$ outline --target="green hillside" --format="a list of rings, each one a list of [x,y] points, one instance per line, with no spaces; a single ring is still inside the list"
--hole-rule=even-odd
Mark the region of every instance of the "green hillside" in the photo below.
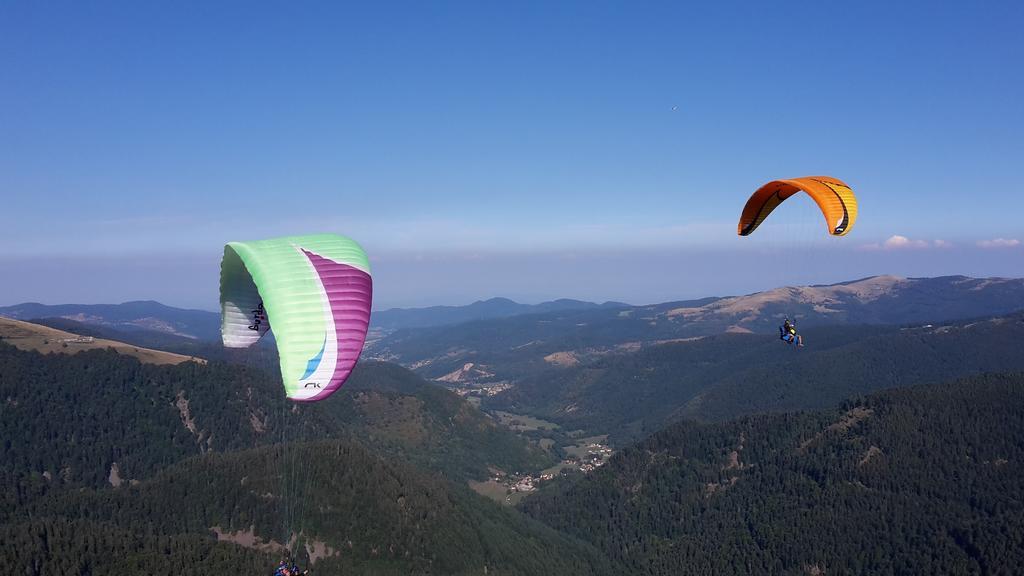
[[[0,342],[0,458],[0,555],[26,574],[174,574],[213,571],[219,574],[250,574],[267,570],[286,544],[315,564],[318,574],[478,574],[541,574],[550,569],[569,574],[603,573],[608,561],[594,551],[470,492],[464,480],[486,476],[491,468],[536,469],[549,465],[552,457],[502,427],[461,398],[398,366],[372,362],[361,364],[344,390],[329,400],[309,405],[294,404],[283,397],[277,375],[233,364],[151,366],[103,349],[71,355],[29,353]]]
[[[210,569],[222,575],[268,573],[287,545],[306,566],[312,566],[317,574],[480,574],[612,574],[607,560],[590,548],[425,472],[376,457],[350,441],[323,441],[193,457],[174,465],[137,484],[115,488],[62,491],[8,514],[0,533],[0,554],[18,574],[206,573]]]
[[[978,376],[944,385],[916,387],[876,394],[824,412],[753,416],[725,423],[677,424],[616,455],[604,468],[574,482],[562,482],[523,502],[521,509],[552,526],[591,542],[638,574],[1015,574],[1024,561],[1024,483],[1024,374]]]
[[[496,423],[453,393],[427,383],[404,368],[380,363],[363,363],[353,374],[349,387],[325,402],[299,406],[284,399],[278,375],[240,366],[215,362],[208,365],[152,366],[102,349],[72,355],[45,355],[18,350],[0,341],[0,428],[5,498],[21,498],[16,487],[27,481],[40,489],[63,487],[97,487],[146,478],[165,467],[200,453],[231,451],[302,439],[351,438],[384,453],[443,472],[455,480],[486,477],[489,466],[504,469],[533,469],[547,465],[551,457]]]
[[[443,472],[453,479],[471,478],[478,479],[485,476],[489,467],[507,471],[522,470],[539,470],[552,464],[552,455],[528,443],[454,393],[425,381],[414,373],[397,365],[378,362],[362,362],[346,384],[347,392],[338,400],[326,406],[321,415],[333,427],[348,431],[355,437],[379,450],[415,464]]]

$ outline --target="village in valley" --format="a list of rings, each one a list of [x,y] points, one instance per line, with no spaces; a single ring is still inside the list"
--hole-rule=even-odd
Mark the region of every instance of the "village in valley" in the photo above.
[[[470,487],[479,493],[506,504],[513,505],[524,497],[540,488],[543,483],[553,480],[564,474],[580,473],[587,474],[606,464],[614,452],[607,444],[607,435],[583,437],[580,431],[569,434],[573,443],[561,446],[564,458],[556,464],[544,470],[532,473],[510,472],[492,469],[490,478],[484,482],[470,482]],[[529,416],[499,411],[494,411],[491,415],[505,426],[532,439],[541,447],[550,451],[555,450],[555,440],[546,437],[536,438],[539,433],[554,431],[559,428],[557,424]]]
[[[494,500],[513,506],[526,495],[539,489],[543,483],[551,481],[564,474],[577,473],[587,474],[606,464],[613,453],[612,449],[603,442],[604,437],[582,438],[580,444],[564,447],[567,457],[555,465],[538,473],[505,472],[500,470],[492,469],[489,479],[483,482],[470,481],[470,487],[475,491]]]
[[[537,489],[541,483],[552,480],[565,471],[576,470],[584,474],[589,473],[605,464],[611,456],[613,452],[611,448],[597,440],[601,437],[583,439],[587,442],[564,448],[569,456],[554,466],[541,472],[535,476],[528,474],[519,476],[515,475],[497,474],[491,480],[505,485],[510,493],[528,493]]]
[[[556,423],[525,415],[495,410],[485,412],[502,425],[519,434],[549,453],[562,455],[562,459],[554,465],[541,471],[509,471],[492,468],[487,481],[470,481],[469,485],[475,491],[496,501],[512,506],[528,494],[538,490],[542,484],[567,474],[587,474],[606,464],[614,452],[607,444],[607,435],[584,437],[584,431],[564,432]],[[479,408],[483,399],[494,396],[510,389],[514,385],[506,380],[495,380],[492,372],[485,366],[467,361],[462,367],[433,380]]]

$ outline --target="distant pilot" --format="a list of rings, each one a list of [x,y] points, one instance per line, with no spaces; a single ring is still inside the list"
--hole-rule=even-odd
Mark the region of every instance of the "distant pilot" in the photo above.
[[[780,328],[780,338],[790,344],[795,344],[798,346],[803,346],[802,337],[797,333],[796,324],[792,322],[786,317],[784,324]]]

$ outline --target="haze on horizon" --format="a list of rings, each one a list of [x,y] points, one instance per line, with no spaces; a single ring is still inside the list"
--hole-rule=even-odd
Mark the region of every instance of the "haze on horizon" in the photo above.
[[[788,284],[830,283],[878,274],[1024,276],[1024,200],[1015,174],[1023,156],[1024,44],[1017,31],[1024,5],[1007,1],[984,6],[870,2],[853,5],[720,3],[709,5],[580,3],[503,5],[393,3],[374,6],[241,4],[221,3],[184,10],[171,5],[122,2],[7,3],[0,13],[0,306],[27,301],[92,303],[152,299],[176,306],[215,309],[221,248],[226,241],[331,230],[357,239],[372,257],[376,308],[465,303],[498,295],[532,303],[562,297],[644,303],[751,292]],[[778,219],[781,232],[765,231],[766,244],[735,236],[735,221],[745,197],[767,180],[810,174],[833,174],[851,183],[861,203],[856,229],[840,242],[786,237],[793,224],[816,217],[805,205]]]

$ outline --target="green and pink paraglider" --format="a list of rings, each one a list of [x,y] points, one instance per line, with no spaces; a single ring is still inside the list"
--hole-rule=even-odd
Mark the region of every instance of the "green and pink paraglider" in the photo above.
[[[277,238],[247,242],[230,242],[225,246],[221,269],[222,340],[226,348],[245,348],[254,344],[273,327],[280,358],[281,371],[287,396],[294,401],[315,401],[324,399],[342,386],[354,367],[363,348],[370,317],[372,294],[372,280],[367,256],[358,244],[346,237],[329,234]]]

